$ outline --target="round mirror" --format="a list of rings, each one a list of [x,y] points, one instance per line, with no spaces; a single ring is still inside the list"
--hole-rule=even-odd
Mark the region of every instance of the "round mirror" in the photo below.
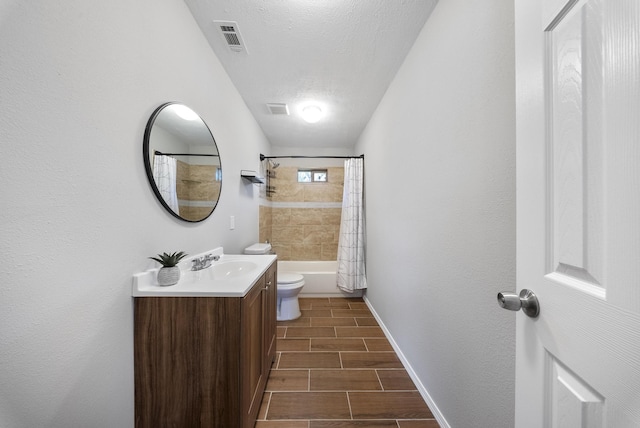
[[[201,117],[187,106],[177,103],[171,102],[162,105],[153,112],[145,130],[143,148],[145,167],[150,184],[160,203],[175,217],[191,222],[199,222],[210,216],[216,206],[221,192],[222,174],[220,159],[216,143],[208,127]]]

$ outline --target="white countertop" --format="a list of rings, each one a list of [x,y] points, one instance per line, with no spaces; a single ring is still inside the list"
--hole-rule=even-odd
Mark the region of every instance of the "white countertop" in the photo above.
[[[142,272],[133,275],[132,288],[132,296],[137,297],[243,297],[276,259],[276,255],[238,255],[224,254],[221,247],[191,257],[180,262],[181,276],[177,284],[170,286],[160,286],[157,281],[157,273],[159,268],[152,269]],[[256,266],[246,273],[242,273],[226,277],[220,277],[213,268],[217,265],[232,262],[244,262],[252,262]],[[212,262],[211,267],[197,271],[191,271],[192,260],[197,257],[201,257],[206,254],[220,255],[220,260]]]

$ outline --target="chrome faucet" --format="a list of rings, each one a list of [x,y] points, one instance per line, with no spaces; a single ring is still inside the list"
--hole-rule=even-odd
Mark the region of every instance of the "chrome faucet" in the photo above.
[[[219,260],[221,256],[217,255],[208,254],[202,257],[193,259],[192,262],[192,266],[191,271],[197,271],[205,269],[211,266],[211,262]]]
[[[219,257],[221,256],[217,255],[208,254],[204,256],[203,259],[205,262],[208,261],[217,261],[221,258]]]

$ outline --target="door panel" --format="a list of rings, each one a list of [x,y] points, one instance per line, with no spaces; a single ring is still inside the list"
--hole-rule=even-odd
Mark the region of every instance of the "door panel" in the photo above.
[[[547,86],[551,156],[548,181],[552,184],[549,205],[552,211],[551,258],[552,262],[549,271],[559,273],[559,279],[564,275],[580,282],[587,290],[593,285],[600,286],[602,281],[602,152],[601,88],[602,68],[600,27],[601,1],[593,0],[582,6],[576,5],[563,16],[554,20],[546,30],[546,57],[549,64],[545,78]]]
[[[574,427],[589,428],[595,428],[603,426],[604,398],[596,392],[582,380],[556,360],[551,359],[548,363],[551,377],[549,381],[550,389],[547,393],[550,397],[552,422],[551,427],[556,428]]]
[[[518,218],[517,271],[518,289],[529,288],[537,294],[540,304],[540,315],[536,320],[517,314],[516,373],[516,427],[640,427],[640,2],[633,0],[516,0],[516,29]]]

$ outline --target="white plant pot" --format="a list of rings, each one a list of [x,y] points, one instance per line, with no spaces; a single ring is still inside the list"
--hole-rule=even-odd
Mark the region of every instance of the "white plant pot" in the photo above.
[[[175,285],[179,281],[180,277],[180,269],[177,265],[173,267],[163,267],[158,271],[157,278],[158,284],[161,286],[166,286]]]

